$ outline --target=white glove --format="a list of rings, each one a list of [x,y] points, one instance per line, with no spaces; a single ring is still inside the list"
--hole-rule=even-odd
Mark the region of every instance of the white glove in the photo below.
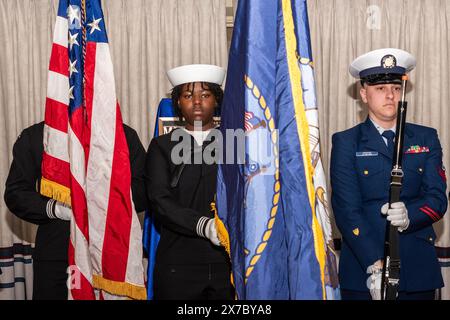
[[[47,202],[47,206],[46,211],[48,217],[52,219],[56,219],[56,218],[67,221],[70,221],[72,216],[73,216],[72,210],[70,206],[64,203],[57,201],[53,199],[51,199]]]
[[[379,267],[374,265],[369,266],[367,269],[367,274],[371,274],[366,283],[369,289],[372,300],[381,300],[381,289],[382,271]]]
[[[381,209],[381,213],[387,216],[387,220],[391,222],[392,225],[397,227],[400,232],[406,230],[409,226],[410,220],[409,220],[407,208],[403,202],[396,202],[392,204],[389,210],[389,203],[384,204]]]
[[[205,235],[214,245],[218,246],[222,245],[220,243],[220,241],[218,238],[216,227],[214,219],[210,219],[207,223],[205,229]]]

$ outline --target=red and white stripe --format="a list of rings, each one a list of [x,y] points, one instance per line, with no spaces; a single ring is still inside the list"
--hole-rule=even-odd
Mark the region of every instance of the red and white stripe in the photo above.
[[[44,148],[42,167],[42,176],[67,188],[70,188],[69,173],[68,140],[67,141],[68,119],[69,89],[68,66],[69,60],[67,48],[68,44],[67,36],[68,24],[68,20],[58,16],[56,19],[48,77],[47,93],[45,115],[44,138],[43,140]]]
[[[246,132],[251,130],[252,128],[253,130],[253,125],[248,121],[254,117],[254,114],[252,112],[248,112],[246,111],[244,115],[245,119],[244,123],[244,127]]]

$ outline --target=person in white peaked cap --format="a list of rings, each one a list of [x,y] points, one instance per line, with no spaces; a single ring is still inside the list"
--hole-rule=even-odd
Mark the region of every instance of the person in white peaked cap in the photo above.
[[[415,68],[416,60],[411,54],[403,50],[391,48],[373,50],[358,57],[350,64],[349,73],[361,82],[360,96],[362,101],[368,107],[368,117],[366,121],[352,128],[333,135],[330,172],[332,191],[332,205],[337,225],[343,237],[340,260],[339,273],[342,299],[377,300],[381,298],[381,282],[384,254],[384,243],[386,219],[399,231],[400,258],[401,262],[398,296],[398,300],[433,300],[435,289],[443,287],[443,280],[434,245],[435,235],[432,225],[443,217],[447,209],[446,186],[446,177],[442,162],[442,151],[436,130],[428,127],[407,123],[404,130],[403,151],[403,181],[399,201],[388,206],[397,117],[397,111],[402,89],[402,77]]]
[[[221,85],[225,76],[225,70],[215,65],[195,64],[182,66],[168,70],[167,75],[173,87],[171,95],[173,104],[179,115],[185,121],[185,127],[155,138],[151,142],[147,152],[146,169],[146,178],[147,192],[151,208],[160,231],[160,241],[157,249],[154,274],[154,300],[178,299],[185,300],[234,299],[234,290],[230,281],[231,268],[229,258],[224,248],[219,241],[214,218],[214,204],[217,174],[217,163],[207,164],[201,156],[201,163],[195,163],[194,153],[203,152],[214,139],[213,131],[215,126],[213,119],[215,111],[221,104],[223,96]],[[182,160],[178,159],[181,145],[183,155]]]

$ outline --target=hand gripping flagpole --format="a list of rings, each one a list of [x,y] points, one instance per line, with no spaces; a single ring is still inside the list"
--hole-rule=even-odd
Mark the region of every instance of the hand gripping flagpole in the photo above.
[[[381,287],[381,300],[396,300],[400,282],[400,271],[401,265],[399,247],[399,237],[397,227],[392,226],[390,221],[386,221],[386,227],[384,249],[384,260]],[[402,185],[403,175],[402,164],[403,146],[405,123],[407,107],[407,103],[405,99],[408,76],[403,74],[402,79],[402,92],[401,99],[398,103],[395,143],[393,154],[393,161],[391,175],[389,201],[389,208],[391,208],[392,203],[399,202]]]

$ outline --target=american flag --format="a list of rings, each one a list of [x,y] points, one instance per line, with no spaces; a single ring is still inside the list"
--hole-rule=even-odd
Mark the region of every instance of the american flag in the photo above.
[[[145,300],[146,296],[142,258],[142,233],[131,197],[131,172],[128,147],[124,132],[120,110],[116,97],[113,69],[100,0],[60,0],[54,33],[49,69],[45,117],[41,194],[71,205],[73,213],[69,249],[69,299],[102,299],[122,297]]]
[[[244,124],[245,130],[245,132],[249,131],[253,129],[259,124],[261,123],[260,119],[255,116],[253,112],[248,112],[246,111],[244,116],[245,118]]]

